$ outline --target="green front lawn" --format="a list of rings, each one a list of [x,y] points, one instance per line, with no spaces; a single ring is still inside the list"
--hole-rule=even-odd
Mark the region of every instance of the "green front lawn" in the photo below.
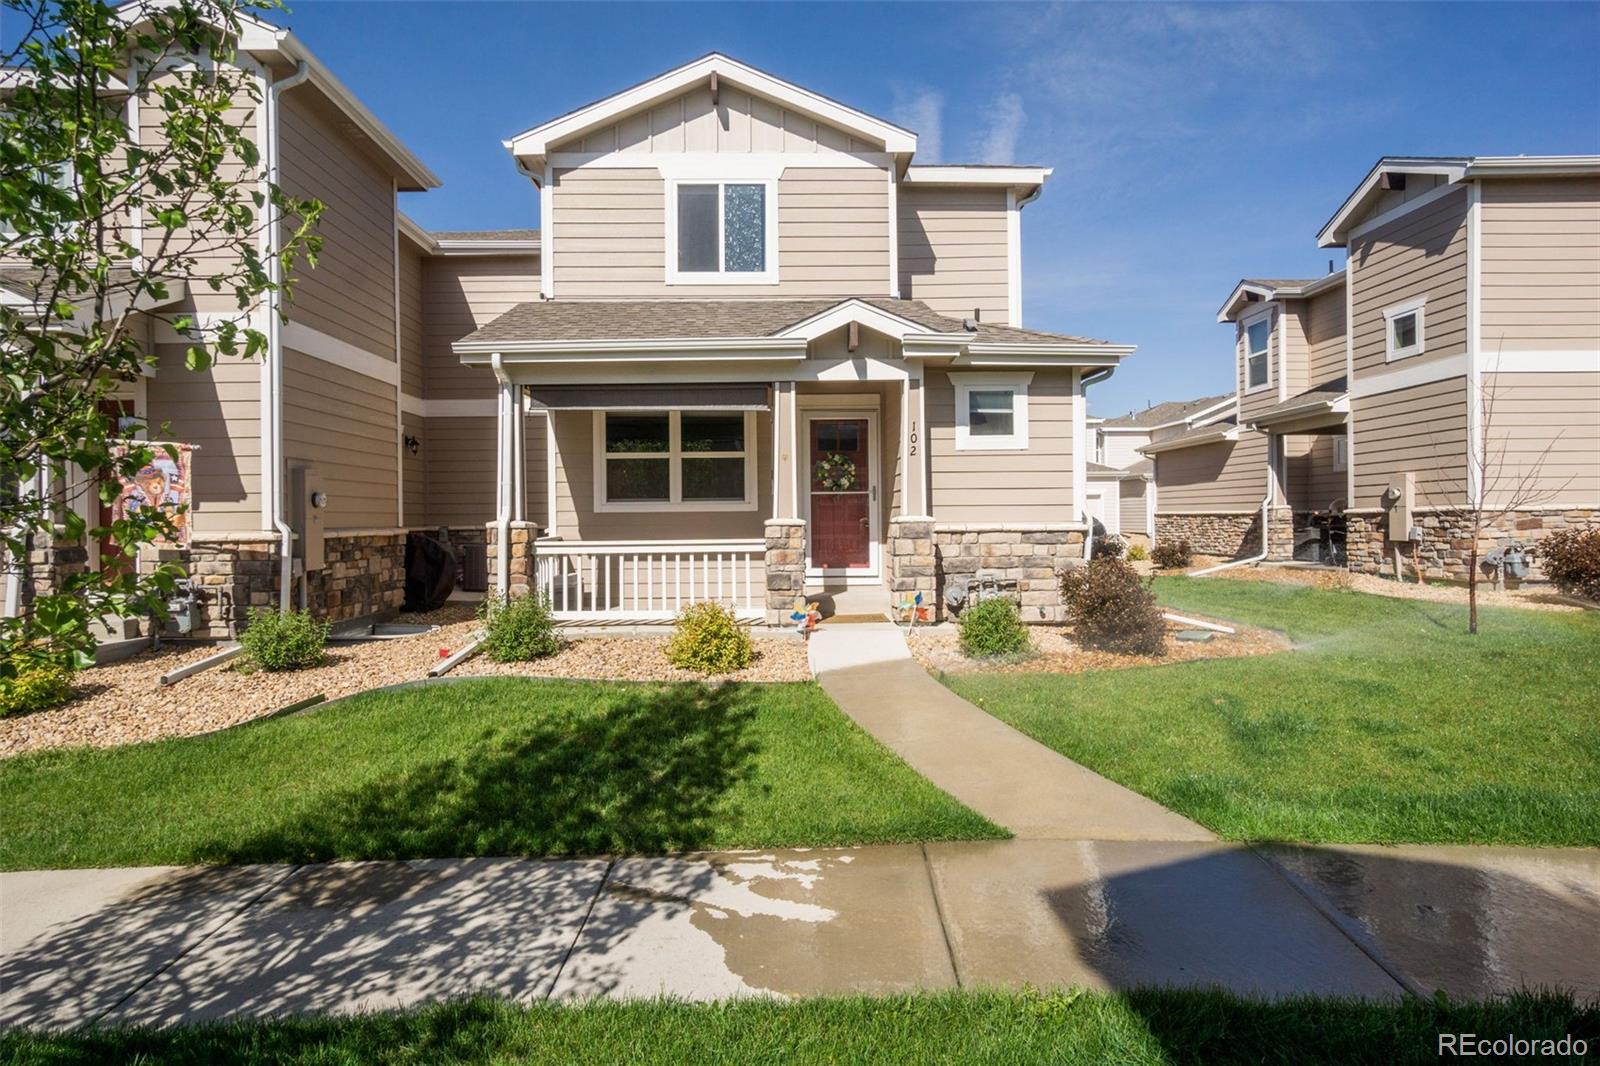
[[[0,762],[0,869],[130,865],[671,851],[684,849],[826,845],[1001,837],[1006,834],[931,785],[847,719],[814,684],[705,686],[571,682],[487,678],[364,694],[305,714],[262,721],[213,735],[111,749],[44,752]]]
[[[1066,676],[972,673],[950,678],[955,691],[1069,757],[1210,827],[1228,839],[1366,842],[1497,843],[1600,846],[1600,615],[1501,609],[1483,611],[1480,636],[1466,635],[1464,607],[1260,582],[1178,578],[1158,579],[1158,596],[1171,608],[1287,631],[1299,648],[1283,654]]]
[[[1482,1042],[1510,1036],[1531,1040],[1559,1040],[1568,1033],[1600,1043],[1600,1012],[1560,995],[1523,994],[1485,1004],[1409,1000],[1399,1003],[1303,998],[1261,1003],[1220,993],[1168,990],[1118,995],[1068,992],[948,993],[880,998],[813,999],[790,1003],[753,999],[713,1004],[639,1002],[517,1008],[492,1000],[473,1000],[410,1012],[339,1019],[290,1019],[154,1031],[98,1030],[51,1036],[0,1035],[0,1062],[16,1064],[82,1062],[323,1064],[527,1062],[550,1063],[883,1063],[1104,1064],[1230,1063],[1430,1064],[1440,1062],[1438,1034],[1473,1033]]]

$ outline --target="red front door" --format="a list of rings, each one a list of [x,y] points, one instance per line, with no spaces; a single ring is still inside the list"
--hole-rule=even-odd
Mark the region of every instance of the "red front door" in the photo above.
[[[817,419],[810,421],[810,530],[811,566],[826,570],[863,569],[871,566],[870,480],[869,465],[869,421],[864,418]]]

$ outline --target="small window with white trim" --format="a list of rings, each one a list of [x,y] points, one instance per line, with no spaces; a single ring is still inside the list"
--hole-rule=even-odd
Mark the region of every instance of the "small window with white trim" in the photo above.
[[[636,510],[743,510],[757,506],[755,489],[754,414],[750,412],[697,411],[595,413],[595,511]]]
[[[956,446],[958,450],[1019,450],[1028,448],[1028,388],[1032,374],[1001,374],[951,373],[950,378],[955,387]]]
[[[683,181],[668,186],[668,281],[683,283],[763,283],[776,281],[774,237],[775,189],[770,181]]]
[[[1386,362],[1421,354],[1425,349],[1425,300],[1420,298],[1385,309],[1383,313],[1386,327]]]
[[[1246,391],[1267,387],[1270,380],[1270,346],[1272,319],[1269,313],[1245,325],[1245,342]]]

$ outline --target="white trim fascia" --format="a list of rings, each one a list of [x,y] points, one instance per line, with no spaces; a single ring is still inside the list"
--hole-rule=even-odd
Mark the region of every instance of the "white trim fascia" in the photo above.
[[[713,73],[721,80],[883,145],[886,152],[915,153],[918,139],[912,132],[765,73],[722,54],[714,52],[624,90],[512,136],[504,145],[516,156],[543,156],[551,145],[650,106],[710,78]]]
[[[777,176],[757,178],[718,176],[678,176],[664,180],[665,256],[665,285],[768,286],[779,284],[778,185]],[[708,272],[684,272],[678,268],[678,188],[683,184],[717,186],[717,234],[715,244],[719,263],[723,263],[726,252],[724,225],[726,187],[731,184],[763,186],[764,192],[763,270],[753,272],[729,272],[724,268]],[[709,156],[714,162],[721,156]]]
[[[543,244],[540,257],[540,294],[545,301],[555,297],[554,283],[555,227],[553,192],[553,168],[547,164],[544,169],[544,180],[539,185],[539,222]]]
[[[1281,287],[1271,290],[1274,299],[1295,298],[1308,298],[1345,281],[1346,277],[1346,267],[1341,267],[1305,285]]]
[[[1427,298],[1424,294],[1384,308],[1381,313],[1384,320],[1385,340],[1385,362],[1389,363],[1426,354],[1426,331],[1425,326]],[[1416,338],[1413,344],[1400,349],[1394,346],[1392,322],[1396,318],[1414,314],[1416,321]],[[1471,350],[1469,346],[1467,353],[1470,361]]]
[[[897,340],[923,336],[924,326],[894,314],[859,298],[850,298],[785,328],[777,337],[814,340],[853,322]],[[960,342],[960,334],[933,334],[928,336]]]
[[[1236,316],[1234,308],[1246,293],[1253,293],[1258,295],[1264,300],[1270,300],[1274,293],[1274,289],[1246,280],[1241,280],[1234,288],[1217,313],[1216,319],[1219,324],[1234,321]]]
[[[770,358],[805,358],[804,338],[776,337],[661,338],[527,341],[523,342],[489,341],[457,341],[452,346],[452,351],[466,361],[470,356],[500,352],[509,357],[515,355],[527,356],[550,355],[599,357],[638,354],[687,355],[699,360]]]
[[[888,153],[844,151],[821,146],[814,152],[671,152],[627,151],[597,152],[559,152],[550,154],[545,161],[549,167],[563,170],[589,168],[613,170],[652,170],[668,181],[700,180],[711,181],[778,180],[787,169],[885,169],[892,175],[894,157]]]
[[[605,450],[605,411],[592,411],[593,453],[593,512],[600,513],[722,512],[757,510],[759,506],[758,467],[758,446],[755,411],[743,411],[745,448],[740,456],[719,452],[683,452],[681,442],[681,423],[683,412],[695,413],[694,408],[669,408],[655,413],[667,414],[669,422],[669,450],[664,453],[619,453],[616,457],[665,458],[669,469],[669,499],[665,501],[609,501],[605,499],[607,454]],[[682,495],[682,463],[685,458],[736,458],[741,458],[744,465],[744,499],[739,501],[725,500],[683,500]],[[733,412],[717,411],[717,415]]]
[[[387,384],[397,384],[400,378],[399,361],[388,359],[291,319],[282,324],[282,346]]]
[[[1017,328],[1022,328],[1021,253],[1020,208],[1015,189],[1006,188],[1007,271],[1008,325]]]
[[[924,186],[942,185],[947,186],[1005,186],[1011,188],[1042,185],[1053,173],[1053,168],[1034,166],[974,166],[934,164],[907,166],[903,182]]]
[[[453,256],[462,257],[523,256],[540,254],[543,242],[538,239],[509,239],[505,240],[487,239],[445,239],[435,241],[431,254],[442,256]]]
[[[1212,405],[1175,420],[1149,427],[1102,427],[1107,432],[1137,432],[1148,433],[1178,425],[1202,424],[1206,416],[1220,412],[1235,403],[1235,395],[1230,395]]]
[[[1465,157],[1453,158],[1410,159],[1385,157],[1378,162],[1317,234],[1318,247],[1338,247],[1365,231],[1415,209],[1431,199],[1437,199],[1441,189],[1453,191],[1454,183],[1460,181],[1471,160]],[[1363,208],[1383,175],[1391,172],[1442,175],[1449,179],[1438,188],[1364,223],[1347,233],[1342,232],[1346,223]]]
[[[1481,355],[1482,191],[1480,182],[1470,180],[1467,184],[1468,206],[1466,222],[1467,257],[1466,302],[1467,332],[1466,338],[1467,374],[1467,499],[1474,508],[1482,504],[1484,472],[1481,467],[1484,458]],[[1422,344],[1423,314],[1418,313],[1418,347]],[[1385,313],[1386,359],[1391,331],[1390,324]]]
[[[1148,457],[1165,452],[1218,443],[1230,443],[1239,441],[1242,432],[1241,427],[1234,425],[1226,432],[1206,435],[1203,439],[1191,439],[1175,438],[1163,441],[1156,441],[1135,449]]]
[[[1474,156],[1467,166],[1464,175],[1466,179],[1485,177],[1568,176],[1591,176],[1600,173],[1600,155],[1574,155],[1568,156]]]
[[[888,273],[888,297],[898,299],[901,295],[899,273],[898,233],[898,201],[896,176],[893,167],[887,167],[885,173],[887,185],[888,253],[889,258]]]
[[[1353,381],[1348,395],[1353,398],[1362,398],[1463,376],[1469,374],[1470,366],[1467,356],[1465,352],[1456,355],[1403,366],[1390,370],[1364,375]]]
[[[1481,351],[1478,363],[1479,374],[1540,373],[1600,373],[1600,350],[1512,350],[1495,353],[1492,364],[1486,362]]]
[[[1034,375],[1031,370],[1007,373],[946,372],[954,390],[954,443],[956,451],[1026,451],[1029,447],[1029,388]],[[1002,437],[975,437],[971,435],[968,417],[970,392],[983,388],[1007,389],[1012,392],[1013,431]],[[1079,375],[1075,369],[1073,376],[1073,389],[1080,390]],[[1078,398],[1080,394],[1075,390],[1074,418],[1081,407]],[[1075,426],[1075,433],[1081,434],[1082,426]]]
[[[1045,342],[1031,343],[989,342],[973,340],[965,346],[970,357],[989,356],[1005,356],[1025,358],[1035,358],[1053,356],[1073,357],[1077,360],[1073,365],[1095,366],[1116,365],[1121,359],[1131,355],[1138,349],[1132,345],[1088,344],[1069,342]]]

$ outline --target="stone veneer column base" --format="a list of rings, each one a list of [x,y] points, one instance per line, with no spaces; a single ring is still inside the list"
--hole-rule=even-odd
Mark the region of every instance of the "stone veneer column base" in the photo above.
[[[1005,582],[1016,581],[1016,597],[1025,623],[1062,623],[1067,616],[1060,594],[1060,575],[1063,570],[1083,563],[1084,529],[1068,524],[936,524],[933,528],[933,544],[936,561],[936,594],[937,618],[946,618],[944,591],[953,583],[974,583],[982,576]]]
[[[86,572],[88,568],[88,551],[84,541],[67,538],[59,527],[43,543],[37,536],[32,539],[25,573],[22,577],[21,602],[26,609],[36,598],[59,593],[73,576]]]
[[[1260,552],[1260,510],[1249,513],[1156,514],[1156,544],[1173,543],[1187,539],[1192,550],[1197,553],[1227,558],[1246,557]],[[1292,530],[1289,543],[1292,550]]]
[[[536,590],[535,568],[536,554],[535,543],[541,530],[537,524],[525,521],[509,522],[508,531],[510,546],[507,590],[509,598],[526,595]],[[489,571],[489,589],[491,593],[498,590],[499,556],[499,523],[491,522],[486,525],[486,540]]]
[[[805,522],[800,519],[769,519],[764,524],[765,548],[764,559],[766,624],[780,627],[789,623],[795,599],[805,593]]]
[[[186,569],[196,592],[198,607],[194,637],[223,639],[235,636],[246,626],[251,609],[274,607],[278,602],[280,571],[280,542],[276,534],[253,534],[195,535],[187,551],[160,551],[163,561],[174,559]]]
[[[1268,533],[1266,559],[1274,561],[1292,561],[1294,548],[1294,537],[1296,526],[1294,511],[1288,507],[1272,507],[1268,513]]]
[[[918,592],[922,594],[923,607],[930,612],[930,617],[938,617],[940,593],[938,566],[934,543],[935,524],[931,517],[895,516],[890,519],[887,536],[888,582],[892,605],[914,601]]]
[[[1600,509],[1582,508],[1574,509],[1530,509],[1509,515],[1479,537],[1478,552],[1480,561],[1491,551],[1518,540],[1535,548],[1528,581],[1545,581],[1536,548],[1539,540],[1562,529],[1600,528]],[[1470,520],[1466,517],[1417,509],[1413,519],[1424,531],[1424,539],[1415,547],[1425,578],[1466,581],[1472,541]],[[1347,551],[1350,569],[1355,572],[1393,574],[1393,544],[1386,540],[1387,515],[1383,512],[1347,513]],[[1414,577],[1412,544],[1406,541],[1400,545],[1404,574]],[[1487,569],[1479,577],[1493,576]]]

